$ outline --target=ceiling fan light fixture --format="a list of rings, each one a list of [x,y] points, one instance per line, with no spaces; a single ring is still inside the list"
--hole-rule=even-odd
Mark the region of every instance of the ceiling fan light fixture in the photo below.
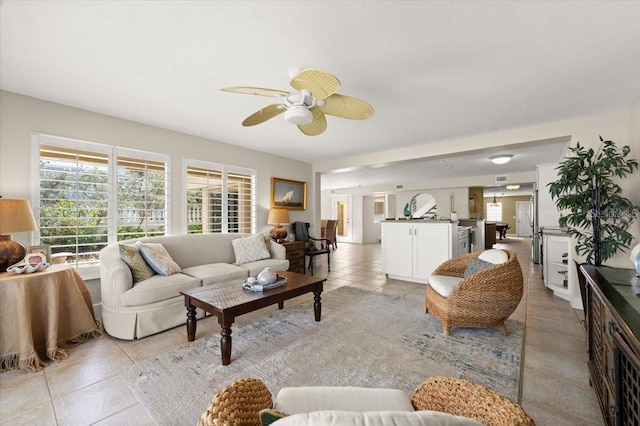
[[[302,125],[310,123],[313,119],[313,115],[311,111],[307,107],[301,106],[294,106],[288,108],[284,116],[286,122],[297,125]]]
[[[495,164],[504,164],[508,162],[512,159],[513,155],[511,154],[502,154],[498,155],[490,156],[489,159]]]

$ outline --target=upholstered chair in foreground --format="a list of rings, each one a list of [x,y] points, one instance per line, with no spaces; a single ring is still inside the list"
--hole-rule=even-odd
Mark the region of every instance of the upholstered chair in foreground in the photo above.
[[[523,274],[515,253],[507,250],[492,249],[467,254],[447,260],[438,267],[429,278],[425,303],[426,311],[434,316],[442,323],[444,336],[449,336],[451,326],[468,327],[499,327],[506,336],[507,332],[504,322],[515,311],[523,295]]]

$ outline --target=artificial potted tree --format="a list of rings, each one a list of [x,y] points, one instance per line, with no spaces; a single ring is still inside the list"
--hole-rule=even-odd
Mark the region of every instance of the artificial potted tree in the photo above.
[[[556,169],[558,173],[558,180],[547,185],[551,196],[561,213],[559,221],[560,226],[568,229],[570,234],[575,240],[575,250],[578,255],[583,257],[586,263],[598,266],[615,255],[619,250],[628,249],[633,239],[632,235],[627,231],[640,212],[640,207],[633,205],[631,201],[621,195],[622,189],[614,180],[626,177],[638,169],[638,161],[628,158],[630,151],[629,145],[619,149],[614,142],[600,138],[601,144],[597,151],[577,144],[569,149],[570,155],[564,158]],[[584,281],[579,279],[582,299],[584,305]]]

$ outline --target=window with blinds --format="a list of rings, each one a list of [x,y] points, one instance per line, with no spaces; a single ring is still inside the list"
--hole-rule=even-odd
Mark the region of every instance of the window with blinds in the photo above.
[[[186,201],[186,228],[188,233],[254,233],[256,217],[255,196],[255,171],[247,169],[239,169],[214,163],[210,163],[186,159],[185,163]]]
[[[187,166],[186,171],[186,191],[187,209],[186,213],[187,225],[187,233],[222,233],[222,204],[223,172],[214,165],[210,168],[191,166]]]
[[[48,145],[39,146],[39,201],[36,208],[39,221],[40,244],[50,245],[52,254],[68,252],[67,261],[83,267],[95,267],[99,266],[98,253],[108,242],[109,210],[108,206],[110,173],[108,152],[82,150],[77,148]]]
[[[501,222],[502,220],[502,203],[500,202],[497,202],[493,203],[487,203],[487,221],[496,222]]]
[[[228,174],[227,184],[228,204],[228,232],[245,233],[254,233],[255,216],[256,212],[254,199],[255,197],[255,175],[240,172],[230,171]]]
[[[38,164],[37,189],[31,202],[39,225],[39,240],[37,244],[50,245],[52,254],[65,253],[67,261],[76,265],[84,278],[93,278],[99,276],[99,251],[108,244],[123,240],[165,234],[169,219],[168,213],[170,197],[168,179],[170,169],[168,159],[164,155],[34,133],[34,164]]]
[[[151,236],[164,235],[166,232],[168,216],[168,166],[166,162],[158,159],[149,159],[127,155],[118,155],[116,162],[117,193],[116,197],[117,223],[117,241]]]

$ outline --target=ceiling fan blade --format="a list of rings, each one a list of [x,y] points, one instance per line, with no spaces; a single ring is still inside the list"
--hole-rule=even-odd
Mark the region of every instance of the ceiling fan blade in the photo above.
[[[273,97],[274,96],[288,96],[289,92],[273,89],[254,87],[233,86],[235,87],[229,87],[223,88],[220,90],[229,92],[256,95]]]
[[[313,136],[322,134],[326,130],[327,126],[325,115],[316,107],[311,109],[311,111],[313,114],[313,119],[310,123],[303,125],[298,125],[298,127],[302,133],[309,136]]]
[[[310,92],[312,96],[318,99],[324,99],[330,96],[340,88],[341,82],[334,76],[327,72],[315,69],[305,69],[300,72],[291,80],[290,85],[299,91],[306,90]]]
[[[326,114],[344,118],[355,119],[366,119],[374,114],[374,108],[368,103],[360,99],[335,93],[324,100],[326,104],[319,109]]]
[[[273,104],[265,107],[259,110],[245,119],[242,123],[243,126],[253,126],[264,122],[280,114],[286,110],[281,104]]]

